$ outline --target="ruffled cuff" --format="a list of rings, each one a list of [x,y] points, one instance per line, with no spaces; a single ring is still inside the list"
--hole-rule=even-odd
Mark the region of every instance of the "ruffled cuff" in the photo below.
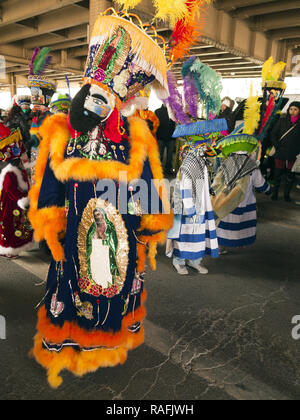
[[[52,253],[54,260],[59,261],[63,261],[65,258],[64,250],[59,240],[62,233],[66,231],[67,220],[66,215],[65,208],[55,207],[51,207],[33,211],[31,209],[29,212],[29,219],[31,223],[34,230],[34,237],[37,242],[44,240],[46,240],[49,247]]]
[[[147,250],[150,267],[154,272],[156,269],[156,265],[157,245],[159,244],[163,245],[167,239],[167,235],[168,231],[172,228],[174,218],[173,214],[160,214],[156,215],[146,215],[142,217],[141,224],[140,228],[138,232],[138,251],[137,270],[141,272],[145,271],[145,267],[147,258]]]

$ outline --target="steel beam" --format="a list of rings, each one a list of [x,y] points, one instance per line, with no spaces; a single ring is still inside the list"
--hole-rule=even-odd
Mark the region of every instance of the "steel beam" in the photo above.
[[[217,0],[215,4],[215,6],[217,9],[229,12],[229,11],[234,10],[240,7],[245,7],[258,5],[262,3],[262,0]],[[264,3],[269,3],[273,2],[273,0],[263,0]]]
[[[15,23],[4,28],[0,27],[0,44],[6,44],[17,41],[23,40],[27,38],[35,37],[68,28],[84,24],[88,24],[89,20],[89,10],[85,8],[81,8],[73,6],[70,6],[63,9],[45,15],[41,15],[38,19],[38,23],[37,28],[26,27],[17,23]]]
[[[82,57],[87,57],[88,55],[89,50],[88,47],[83,47],[85,46],[77,48],[72,49],[69,53],[69,57],[73,58]]]
[[[292,28],[279,29],[275,30],[271,30],[267,32],[266,33],[267,37],[273,40],[284,40],[296,38],[300,37],[300,27],[290,27]]]
[[[281,0],[279,1],[273,1],[272,4],[268,3],[264,3],[253,6],[244,7],[242,2],[240,7],[230,14],[231,16],[238,19],[247,19],[254,16],[258,16],[267,15],[278,12],[283,12],[295,9],[299,9],[299,0],[287,0],[283,1]]]
[[[249,21],[249,26],[252,30],[256,31],[260,31],[264,32],[270,30],[281,29],[286,28],[295,27],[299,26],[300,31],[300,9],[293,11],[288,11],[284,13],[276,13],[268,15],[259,16]]]
[[[1,9],[1,27],[3,27],[22,20],[29,19],[33,17],[48,13],[54,10],[62,9],[66,7],[80,2],[81,0],[40,0],[30,0],[30,2],[22,0],[17,1],[13,2],[10,1],[2,2]]]
[[[60,43],[64,43],[64,42],[82,38],[86,38],[88,33],[88,28],[87,24],[86,24],[71,28],[64,30],[64,34],[52,32],[48,34],[42,35],[25,40],[21,43],[23,47],[29,49],[34,48],[37,46],[45,47],[43,46],[53,46]]]
[[[81,40],[77,40],[69,41],[53,46],[51,51],[56,51],[73,48],[84,46],[89,44],[88,43],[87,39],[83,39]]]

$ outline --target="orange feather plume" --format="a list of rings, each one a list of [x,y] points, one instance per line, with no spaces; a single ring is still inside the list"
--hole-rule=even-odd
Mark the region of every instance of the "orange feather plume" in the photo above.
[[[198,40],[202,33],[205,22],[204,16],[206,15],[207,11],[207,6],[212,2],[209,0],[188,0],[186,4],[189,11],[188,15],[183,19],[179,20],[176,25],[172,34],[171,40],[172,46],[172,50],[171,54],[173,63],[177,60],[182,58],[190,53],[191,46],[195,44]]]

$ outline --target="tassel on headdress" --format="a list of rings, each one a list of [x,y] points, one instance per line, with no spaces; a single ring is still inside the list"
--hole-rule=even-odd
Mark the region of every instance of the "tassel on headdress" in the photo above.
[[[262,80],[265,81],[267,80],[267,78],[271,71],[271,69],[273,66],[273,57],[270,57],[264,64],[262,71]]]
[[[173,28],[177,21],[184,18],[188,13],[188,9],[186,4],[186,0],[152,0],[155,7],[156,11],[155,19],[170,23]],[[135,7],[142,1],[140,0],[115,0],[119,5],[123,6],[124,10],[126,11]]]
[[[185,102],[188,107],[189,112],[192,117],[197,119],[198,115],[198,103],[201,102],[205,108],[207,119],[211,113],[215,115],[219,114],[221,103],[222,79],[220,74],[216,73],[213,69],[203,63],[195,57],[190,57],[184,64],[181,72],[184,82],[184,98]],[[181,124],[187,124],[191,122],[184,109],[182,97],[178,91],[176,77],[169,71],[168,78],[170,96],[167,101],[168,102],[173,113]]]
[[[56,90],[56,85],[55,81],[47,78],[47,75],[45,75],[45,71],[52,61],[53,57],[49,55],[51,48],[45,47],[41,49],[39,48],[35,48],[32,57],[29,67],[28,86],[31,88],[35,88],[37,87],[41,89],[46,89],[49,91],[53,91],[53,94]],[[35,99],[36,102],[38,100],[37,104],[40,103],[39,100]]]
[[[34,64],[35,60],[40,52],[40,48],[36,47],[38,48],[35,48],[31,61],[29,67],[29,73],[30,75],[34,75]]]

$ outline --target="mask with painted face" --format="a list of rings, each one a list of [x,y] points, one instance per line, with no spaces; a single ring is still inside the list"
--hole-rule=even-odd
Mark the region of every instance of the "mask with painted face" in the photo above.
[[[89,93],[85,99],[84,108],[84,115],[88,116],[89,111],[90,112],[96,115],[100,118],[102,122],[106,121],[112,113],[115,106],[115,100],[113,95],[110,95],[99,86],[93,85],[90,89]]]

